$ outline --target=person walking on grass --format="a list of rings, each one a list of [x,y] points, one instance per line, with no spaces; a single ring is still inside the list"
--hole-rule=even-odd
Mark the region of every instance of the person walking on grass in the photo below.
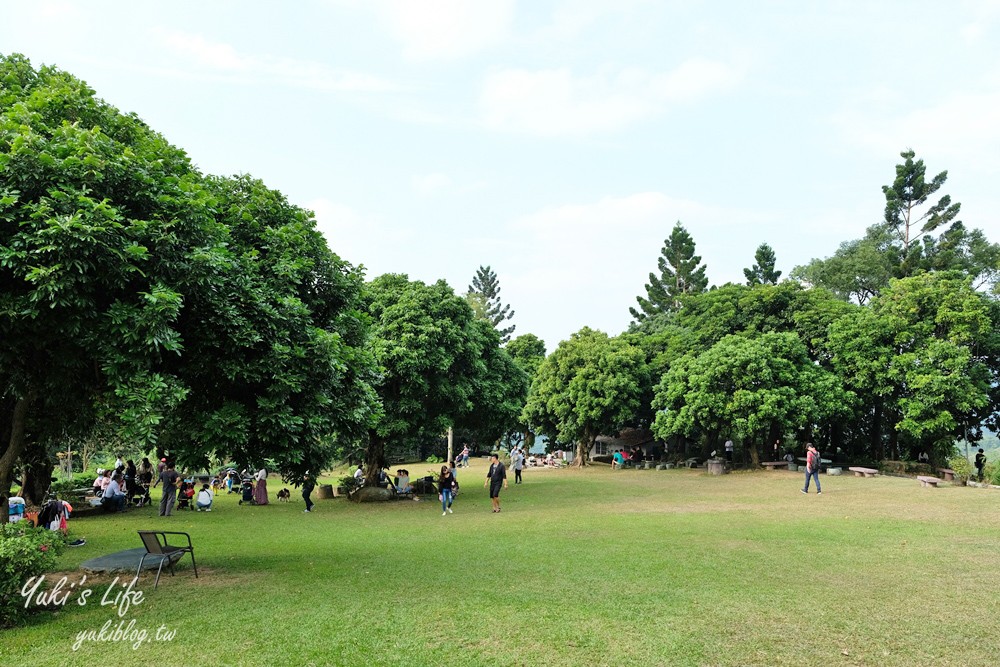
[[[517,448],[513,456],[513,465],[515,473],[515,484],[519,484],[522,483],[522,472],[525,461],[524,455],[520,448]]]
[[[453,513],[452,506],[454,497],[454,493],[457,488],[457,482],[450,466],[442,465],[440,472],[440,476],[438,480],[439,495],[442,505],[442,517],[449,513]]]
[[[487,474],[484,488],[489,487],[490,491],[490,498],[493,506],[492,513],[498,513],[501,511],[499,497],[501,485],[505,490],[508,486],[506,471],[504,464],[500,462],[498,454],[494,453],[491,457],[491,465]]]
[[[805,485],[801,492],[808,495],[810,477],[814,478],[818,496],[822,494],[820,481],[818,476],[821,464],[821,457],[816,447],[811,443],[807,443],[807,459],[805,477]]]
[[[302,492],[302,496],[305,502],[306,506],[304,513],[310,513],[314,504],[311,500],[310,496],[315,486],[315,481],[307,470],[303,477]]]

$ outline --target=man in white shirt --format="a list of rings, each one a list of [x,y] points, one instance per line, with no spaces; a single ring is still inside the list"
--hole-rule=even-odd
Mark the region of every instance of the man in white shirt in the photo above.
[[[116,511],[123,511],[125,502],[125,494],[121,492],[120,482],[122,477],[119,473],[115,473],[111,479],[104,493],[102,500],[105,506],[113,506]]]
[[[359,484],[363,482],[363,472],[362,465],[359,464],[358,468],[354,473],[354,477],[359,483]]]

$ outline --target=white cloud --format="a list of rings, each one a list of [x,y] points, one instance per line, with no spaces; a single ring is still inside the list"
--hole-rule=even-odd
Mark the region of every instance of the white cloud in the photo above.
[[[392,228],[376,217],[360,213],[350,206],[321,197],[304,203],[302,207],[314,211],[318,229],[324,235],[331,250],[354,265],[363,264],[375,271],[374,275],[393,269],[396,254],[410,252],[415,235],[412,230]]]
[[[637,68],[617,69],[606,68],[589,77],[577,77],[568,69],[529,70],[509,69],[495,72],[486,77],[480,98],[480,107],[484,124],[492,129],[548,136],[576,135],[617,130],[636,121],[661,113],[672,104],[688,103],[731,86],[740,76],[737,69],[724,63],[694,58],[667,72],[651,72]]]
[[[174,31],[160,33],[161,38],[167,47],[198,65],[229,76],[234,80],[250,83],[275,83],[303,88],[342,92],[386,92],[400,90],[399,86],[377,77],[357,72],[332,68],[319,62],[266,55],[259,56],[242,53],[230,44],[208,40],[200,35]]]
[[[607,197],[593,202],[547,207],[509,221],[504,239],[509,244],[516,244],[518,251],[506,253],[518,263],[508,268],[511,277],[502,279],[505,298],[517,306],[519,322],[548,322],[549,330],[532,331],[544,339],[550,348],[586,324],[614,335],[626,329],[631,318],[627,309],[635,304],[635,296],[642,293],[650,271],[655,271],[661,247],[678,219],[691,234],[714,282],[742,279],[741,267],[751,265],[754,250],[768,230],[769,217],[756,213],[710,206],[694,201],[670,197],[658,192],[644,192],[618,197]]]
[[[412,182],[412,187],[417,194],[424,196],[430,196],[450,187],[453,183],[452,179],[445,174],[439,173],[431,173],[413,177]]]
[[[504,41],[509,35],[515,8],[514,0],[384,0],[377,5],[378,16],[387,26],[390,33],[402,46],[404,57],[415,60],[427,60],[455,58],[469,55]]]
[[[870,107],[862,102],[834,116],[833,121],[849,141],[872,149],[879,154],[895,154],[907,148],[913,148],[918,154],[931,154],[948,158],[959,158],[964,162],[995,163],[1000,144],[1000,126],[997,122],[997,110],[1000,106],[1000,91],[960,92],[946,97],[936,104],[920,108],[899,109],[899,105],[883,105]]]

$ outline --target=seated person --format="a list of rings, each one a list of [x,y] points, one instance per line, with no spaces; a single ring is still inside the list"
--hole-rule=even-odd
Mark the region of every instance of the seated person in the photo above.
[[[791,451],[787,451],[784,457],[783,458],[786,462],[790,463],[794,462],[795,458]]]
[[[624,459],[621,450],[616,450],[613,456],[612,463],[612,468],[621,467],[624,462]]]
[[[98,497],[102,496],[104,487],[103,482],[104,470],[99,468],[97,471],[97,476],[93,483],[93,494]]]
[[[122,492],[120,487],[121,477],[121,473],[115,473],[114,477],[110,481],[107,488],[103,493],[102,500],[102,505],[106,508],[110,508],[116,511],[124,511],[126,496]]]
[[[353,475],[355,480],[357,480],[359,486],[363,484],[364,477],[363,468],[361,464],[359,464],[356,470]]]
[[[409,471],[404,469],[399,469],[397,472],[396,484],[395,485],[398,493],[413,493],[413,487],[409,480]]]
[[[194,496],[194,489],[193,484],[185,480],[181,482],[177,494],[178,503],[177,506],[178,509],[193,509],[191,503]]]
[[[203,484],[202,488],[197,495],[196,507],[198,511],[211,511],[211,508],[214,497],[214,495],[208,484]]]
[[[929,457],[926,451],[921,451],[918,455],[918,462],[921,463],[925,463],[923,464],[929,463]]]
[[[392,485],[388,477],[388,473],[386,471],[389,469],[385,467],[379,471],[377,483],[378,486],[384,488],[390,488]]]

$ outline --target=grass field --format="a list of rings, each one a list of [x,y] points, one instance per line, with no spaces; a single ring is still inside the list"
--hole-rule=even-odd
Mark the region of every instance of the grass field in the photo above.
[[[493,515],[483,483],[485,461],[457,475],[462,487],[453,515],[442,517],[437,499],[359,505],[340,499],[318,501],[316,512],[304,515],[302,497],[261,507],[237,506],[236,495],[218,497],[213,513],[186,512],[160,519],[152,508],[70,521],[71,535],[87,537],[87,546],[67,550],[59,564],[71,583],[80,581],[80,561],[140,544],[135,530],[147,528],[188,531],[193,535],[201,578],[195,579],[188,559],[153,592],[151,574],[137,584],[146,597],[119,618],[114,607],[98,603],[108,579],[80,583],[95,590],[85,607],[74,596],[60,612],[35,614],[28,626],[0,632],[0,665],[392,665],[457,667],[463,665],[996,665],[1000,621],[995,578],[1000,562],[1000,492],[962,487],[922,488],[916,480],[822,476],[824,495],[801,495],[802,476],[782,471],[712,477],[698,471],[527,470],[524,483],[502,493],[503,513]],[[125,641],[84,642],[73,651],[79,633],[119,624],[149,633],[137,650]],[[176,633],[170,642],[154,638],[159,628]],[[431,465],[409,464],[415,476]],[[269,480],[272,500],[281,482]]]

